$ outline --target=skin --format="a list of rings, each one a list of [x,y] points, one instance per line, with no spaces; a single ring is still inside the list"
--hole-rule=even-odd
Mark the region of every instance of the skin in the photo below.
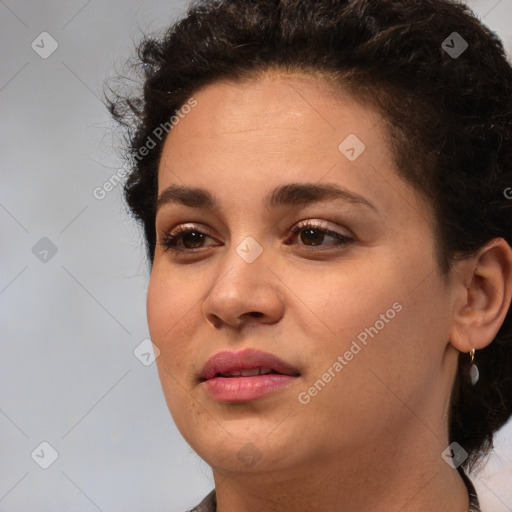
[[[268,72],[246,82],[217,82],[194,93],[198,105],[175,126],[165,142],[158,175],[159,195],[171,184],[206,187],[219,201],[217,209],[193,208],[172,202],[159,207],[156,219],[158,238],[147,298],[147,313],[151,338],[161,351],[157,364],[165,398],[177,427],[194,450],[212,467],[217,492],[218,512],[289,511],[375,512],[468,511],[467,491],[459,475],[440,456],[449,443],[447,430],[450,392],[456,372],[459,351],[479,350],[492,341],[510,305],[512,257],[510,247],[500,239],[456,265],[448,277],[441,274],[436,259],[434,217],[429,203],[398,175],[392,154],[386,142],[385,124],[378,113],[319,78]],[[238,350],[249,347],[272,353],[298,369],[301,375],[287,388],[248,403],[223,403],[209,397],[198,377],[207,359],[221,350]],[[265,208],[261,200],[271,189],[291,182],[334,183],[364,197],[374,208],[339,200]],[[350,347],[358,334],[374,324],[397,302],[403,307],[308,404],[299,403],[298,394],[308,390]],[[206,236],[198,245],[188,240],[189,253],[166,251],[162,245],[166,233],[191,222]],[[329,235],[316,234],[319,245],[311,245],[304,233],[290,234],[290,229],[305,219],[355,240],[339,247]],[[367,148],[355,161],[349,161],[337,147],[350,134],[356,134]],[[248,264],[235,250],[250,235],[264,250],[256,260]],[[237,454],[249,445],[259,460],[248,467]]]

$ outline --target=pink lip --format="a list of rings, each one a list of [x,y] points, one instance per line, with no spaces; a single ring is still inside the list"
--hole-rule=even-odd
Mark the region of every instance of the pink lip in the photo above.
[[[253,400],[288,386],[299,374],[298,370],[275,356],[253,349],[246,349],[238,352],[226,351],[221,351],[208,360],[200,375],[207,392],[215,399],[226,402],[237,402]],[[239,376],[231,377],[219,375],[242,370],[250,370],[257,368],[269,368],[278,373],[249,376]]]

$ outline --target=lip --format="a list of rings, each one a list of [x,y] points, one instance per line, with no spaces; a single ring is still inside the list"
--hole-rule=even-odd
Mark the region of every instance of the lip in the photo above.
[[[240,402],[254,400],[289,386],[300,374],[297,369],[271,354],[252,349],[246,349],[237,352],[229,351],[220,351],[209,359],[200,374],[201,380],[208,394],[214,399],[225,402]],[[268,368],[277,373],[248,376],[236,376],[232,377],[220,375],[245,370],[252,370],[256,368]]]

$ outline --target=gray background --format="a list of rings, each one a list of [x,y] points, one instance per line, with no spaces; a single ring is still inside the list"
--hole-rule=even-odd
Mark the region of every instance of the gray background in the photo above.
[[[93,197],[93,189],[101,186],[124,164],[113,150],[117,143],[111,132],[112,124],[99,98],[104,78],[132,54],[133,44],[142,31],[157,31],[184,13],[187,1],[83,0],[54,1],[0,0],[0,131],[0,233],[0,315],[2,343],[0,362],[0,511],[182,511],[198,502],[213,486],[211,472],[180,437],[167,410],[154,364],[145,367],[132,351],[148,336],[145,313],[145,296],[148,278],[140,231],[128,217],[121,202],[121,184],[100,200]],[[504,485],[512,480],[512,423],[501,431],[487,468],[472,478],[481,496],[484,512],[512,511],[512,490]],[[512,52],[512,0],[474,0],[469,4],[501,37]],[[45,60],[30,46],[35,39],[42,53],[51,49],[51,41],[40,33],[47,32],[57,41],[58,49]],[[51,449],[38,446],[45,440],[60,454],[47,470],[39,466],[51,461]]]

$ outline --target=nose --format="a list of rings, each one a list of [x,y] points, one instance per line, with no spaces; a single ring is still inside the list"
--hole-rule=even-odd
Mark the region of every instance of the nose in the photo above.
[[[253,263],[246,262],[233,250],[227,258],[227,270],[216,277],[202,307],[207,322],[215,328],[228,326],[240,329],[247,324],[275,324],[282,318],[284,311],[284,304],[282,293],[281,281],[268,265],[264,257],[265,250]]]

